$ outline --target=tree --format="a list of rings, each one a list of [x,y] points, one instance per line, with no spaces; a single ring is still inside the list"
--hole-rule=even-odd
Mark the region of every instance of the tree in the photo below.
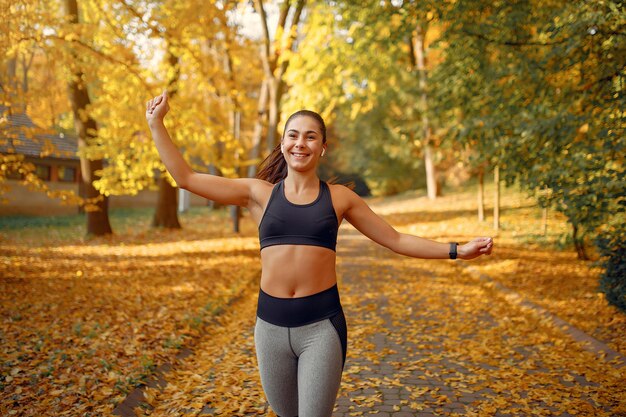
[[[430,120],[428,115],[427,70],[425,62],[426,56],[426,52],[424,35],[423,22],[417,22],[411,44],[413,53],[414,65],[419,77],[420,103],[420,107],[422,122],[422,142],[426,179],[428,197],[432,200],[436,199],[439,191],[437,185],[431,140],[431,133]]]
[[[88,87],[84,81],[84,71],[78,66],[71,68],[72,76],[68,86],[77,135],[81,169],[82,184],[82,191],[87,198],[99,198],[96,210],[87,210],[87,234],[99,236],[113,233],[112,232],[108,216],[108,197],[100,193],[94,186],[94,182],[100,178],[103,162],[102,158],[92,159],[85,155],[86,148],[93,145],[98,133],[98,126],[96,122],[87,112],[91,102],[89,96]],[[65,11],[69,24],[76,25],[80,23],[77,0],[64,0]],[[78,59],[74,62],[79,63]]]
[[[1,9],[0,53],[7,60],[0,62],[0,89],[2,121],[0,125],[0,134],[9,153],[0,155],[0,191],[4,192],[9,189],[6,180],[8,176],[21,176],[21,183],[33,191],[45,193],[48,197],[61,200],[62,203],[81,206],[88,211],[98,210],[97,204],[102,197],[97,193],[90,199],[80,197],[71,190],[53,190],[35,174],[35,165],[26,161],[24,156],[15,153],[14,148],[24,139],[42,146],[42,156],[53,154],[62,156],[63,152],[56,149],[45,140],[48,136],[60,133],[55,127],[60,126],[62,134],[74,131],[72,117],[63,118],[59,115],[64,111],[72,112],[67,95],[67,85],[56,82],[67,67],[62,51],[54,52],[56,32],[46,34],[43,30],[54,28],[55,32],[59,27],[59,17],[63,12],[60,4],[52,5],[58,7],[47,7],[39,3],[17,3]],[[17,124],[13,122],[19,117],[23,122]]]
[[[158,196],[156,209],[152,221],[152,227],[163,227],[177,229],[181,228],[178,218],[177,196],[178,188],[171,184],[166,175],[161,175],[158,181]],[[177,91],[177,86],[180,76],[180,59],[172,49],[172,45],[168,45],[167,52],[167,61],[171,68],[168,72],[170,75],[167,85],[169,92],[168,96],[175,98]]]
[[[100,53],[87,41],[89,37],[79,16],[76,0],[46,5],[21,3],[8,8],[11,17],[18,16],[16,26],[9,25],[4,32],[12,42],[9,47],[3,42],[2,47],[7,52],[9,72],[15,73],[16,58],[26,51],[30,58],[28,65],[23,60],[21,92],[11,87],[11,81],[4,90],[9,106],[29,115],[35,121],[34,126],[39,126],[42,132],[56,131],[57,125],[69,125],[57,119],[61,109],[70,103],[72,116],[65,120],[73,123],[78,137],[82,179],[81,192],[86,198],[80,199],[67,192],[53,192],[43,183],[35,179],[32,168],[15,155],[9,155],[6,159],[12,168],[24,175],[24,182],[38,190],[46,192],[50,197],[60,197],[63,201],[81,205],[87,212],[87,234],[99,235],[111,233],[108,217],[107,199],[94,188],[103,166],[102,158],[87,151],[96,141],[98,126],[95,119],[89,114],[91,103],[88,90],[94,86],[90,83],[91,57]],[[67,80],[67,91],[62,95],[66,103],[59,100],[59,90],[56,82],[46,82],[45,77],[55,81],[60,77]],[[46,71],[29,71],[31,64],[38,65],[44,59],[52,65],[43,66]],[[28,139],[38,140],[36,136],[31,134]],[[7,171],[7,165],[3,165],[3,172]],[[51,148],[45,152],[56,153]],[[31,85],[36,86],[30,93]],[[9,79],[15,76],[10,74]]]
[[[266,152],[271,152],[276,145],[277,137],[277,128],[279,121],[282,97],[285,89],[284,80],[285,73],[288,67],[291,57],[295,50],[297,30],[300,19],[306,0],[298,0],[294,1],[286,0],[280,4],[279,16],[273,40],[270,37],[267,14],[262,0],[254,0],[255,9],[260,18],[262,31],[262,44],[260,50],[260,55],[263,68],[263,80],[259,91],[258,110],[253,139],[253,144],[250,159],[255,161],[261,157],[262,135],[265,125],[267,130],[266,139]],[[254,177],[256,170],[256,164],[249,166],[248,177]]]
[[[168,227],[177,225],[175,183],[166,170],[148,136],[142,109],[147,98],[160,93],[164,86],[168,86],[173,110],[166,120],[173,139],[194,169],[229,176],[239,176],[238,167],[248,162],[239,155],[245,155],[249,147],[249,125],[242,123],[243,136],[234,137],[232,115],[236,111],[244,121],[252,118],[255,110],[249,92],[256,87],[260,72],[254,69],[255,63],[251,41],[237,35],[238,27],[229,21],[228,14],[236,4],[230,3],[225,7],[202,1],[183,3],[158,1],[124,2],[114,6],[98,9],[103,22],[123,22],[121,32],[119,24],[104,24],[99,31],[104,47],[122,45],[133,68],[132,77],[124,66],[108,67],[107,84],[102,84],[96,107],[100,116],[107,121],[107,129],[101,132],[102,142],[106,144],[106,154],[109,162],[98,185],[106,194],[134,194],[143,189],[156,189],[155,179],[162,195],[170,196],[156,209],[156,225]],[[225,63],[226,56],[230,57],[230,70]]]
[[[551,204],[566,215],[572,226],[573,243],[580,258],[586,258],[585,237],[600,233],[609,218],[623,209],[624,171],[623,157],[624,107],[624,33],[620,30],[626,19],[617,2],[596,3],[559,1],[537,4],[530,1],[485,5],[482,1],[449,3],[441,12],[450,23],[442,37],[445,42],[445,59],[434,78],[451,80],[457,90],[446,95],[454,99],[446,101],[443,93],[439,102],[440,114],[448,115],[457,114],[460,125],[455,131],[493,164],[498,164],[506,183],[518,182],[530,192],[536,194],[541,205]]]
[[[428,47],[438,31],[428,4],[405,2],[399,5],[392,2],[369,1],[357,4],[349,2],[316,3],[310,7],[303,31],[304,35],[299,41],[299,59],[292,62],[286,80],[291,85],[286,98],[285,113],[304,106],[320,109],[338,140],[331,142],[332,150],[329,154],[339,170],[359,173],[367,177],[369,183],[377,193],[389,194],[423,185],[425,163],[417,159],[429,154],[430,146],[436,149],[439,145],[439,138],[432,124],[428,100],[428,87],[425,76],[429,68],[438,61],[430,55]],[[428,159],[433,169],[427,170],[429,178],[434,178],[434,167],[439,157],[437,148]]]

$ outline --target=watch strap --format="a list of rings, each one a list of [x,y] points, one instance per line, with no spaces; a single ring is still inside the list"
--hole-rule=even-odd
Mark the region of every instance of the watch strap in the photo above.
[[[450,245],[449,255],[450,259],[457,259],[457,251],[458,243],[456,242],[451,242]]]

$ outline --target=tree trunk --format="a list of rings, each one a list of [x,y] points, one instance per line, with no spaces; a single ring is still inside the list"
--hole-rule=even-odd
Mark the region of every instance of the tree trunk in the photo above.
[[[294,5],[289,1],[284,1],[280,6],[277,28],[276,34],[282,34],[283,38],[271,40],[268,25],[268,18],[264,9],[263,0],[254,0],[254,8],[260,16],[263,39],[261,50],[261,56],[264,72],[264,79],[259,96],[258,115],[253,138],[253,147],[251,151],[251,159],[259,158],[261,151],[261,141],[263,126],[267,120],[266,148],[268,153],[272,151],[276,144],[278,126],[280,115],[280,105],[284,87],[283,78],[289,63],[289,59],[281,59],[281,51],[294,51],[295,32],[302,13],[306,0],[297,0]],[[248,173],[251,178],[256,174],[256,166],[250,165]],[[291,21],[287,24],[288,16],[291,16]]]
[[[542,209],[542,226],[543,236],[547,236],[548,222],[548,208],[547,206]]]
[[[499,230],[500,222],[500,182],[499,167],[497,164],[494,169],[494,224],[494,228],[497,232]]]
[[[572,237],[573,241],[577,254],[578,259],[583,260],[589,260],[585,247],[584,242],[584,235],[579,237],[579,229],[577,224],[572,223]]]
[[[478,186],[478,221],[482,223],[485,219],[484,212],[484,170],[482,167],[479,169],[478,176],[479,183]]]
[[[233,232],[238,233],[239,233],[240,229],[241,207],[236,205],[231,205],[230,208],[230,213],[231,219],[233,223]]]
[[[176,229],[180,229],[181,227],[178,217],[177,208],[177,187],[172,186],[163,174],[159,179],[159,188],[157,208],[153,217],[152,227],[160,227]]]
[[[437,196],[438,190],[437,191],[436,173],[433,161],[432,152],[430,144],[426,141],[424,145],[424,156],[426,179],[427,185],[427,189],[428,199],[435,200]]]
[[[23,93],[27,93],[29,91],[28,74],[30,67],[34,61],[35,53],[32,53],[27,64],[26,60],[26,56],[22,58],[22,89]]]
[[[95,204],[97,210],[86,210],[87,224],[87,235],[101,236],[112,233],[108,213],[108,198],[95,189],[92,183],[100,177],[95,173],[103,168],[103,160],[89,160],[81,155],[80,160],[82,188],[85,194],[81,196],[90,199],[100,198]],[[83,82],[83,73],[79,70],[73,74],[73,78],[68,85],[75,126],[78,138],[78,149],[81,150],[88,146],[96,135],[98,127],[96,121],[90,117],[83,119],[82,115],[87,114],[86,110],[90,104],[90,100],[86,86]],[[66,15],[73,24],[79,24],[77,0],[65,0]]]
[[[179,213],[183,213],[188,211],[190,207],[190,197],[191,193],[187,190],[183,189],[178,189],[178,211]]]
[[[263,130],[267,118],[268,92],[268,84],[267,80],[264,80],[261,85],[259,96],[257,118],[255,124],[252,141],[252,145],[250,159],[254,160],[261,158],[261,153]],[[256,174],[257,164],[250,164],[248,170],[248,177],[254,178]]]
[[[209,174],[217,176],[222,176],[222,172],[221,171],[216,165],[211,163],[208,168],[209,170]],[[217,202],[213,200],[207,200],[207,206],[212,210],[216,210],[222,208],[224,205]]]
[[[269,103],[268,126],[266,140],[266,151],[269,155],[277,144],[277,133],[280,114],[279,115],[280,102],[281,98],[280,89],[281,80],[273,78],[269,80]]]
[[[17,57],[13,56],[15,57],[9,58],[6,62],[7,74],[8,84],[11,90],[15,89],[17,85],[17,76],[16,78],[17,70]]]
[[[161,227],[173,229],[180,229],[181,227],[178,217],[177,204],[177,187],[174,187],[166,180],[163,174],[159,179],[159,190],[156,208],[152,223],[152,227]],[[168,83],[168,95],[169,99],[173,98],[177,92],[177,83],[180,74],[179,63],[179,58],[168,47],[168,61],[170,65],[174,70],[172,77]]]
[[[26,113],[26,104],[23,98],[20,97],[17,75],[17,55],[15,57],[8,59],[6,63],[7,71],[7,80],[6,85],[0,85],[4,91],[8,92],[9,106],[8,110],[13,114]],[[22,90],[22,94],[26,93]]]
[[[226,95],[228,104],[231,110],[229,113],[229,120],[233,138],[237,144],[241,144],[241,137],[240,133],[241,129],[241,110],[239,102],[236,95],[230,94]],[[226,48],[223,58],[224,71],[227,74],[232,87],[236,84],[235,73],[233,67],[229,48]],[[241,207],[237,205],[231,205],[230,210],[234,233],[239,233],[240,227]],[[234,161],[235,159],[234,167],[238,177],[241,176],[241,168],[239,163],[240,159],[240,155],[238,150],[234,150]]]
[[[422,132],[426,180],[427,186],[427,192],[429,199],[434,200],[438,194],[435,166],[433,160],[431,145],[431,130],[429,125],[427,89],[427,72],[425,62],[424,37],[422,28],[419,23],[416,26],[415,35],[413,41],[413,46],[414,60],[419,78],[419,87],[421,94],[420,98],[422,118]]]
[[[240,133],[241,113],[236,109],[231,112],[231,124],[233,131],[233,136],[238,144],[240,141]],[[231,208],[231,216],[233,224],[233,231],[238,234],[240,230],[241,207],[237,205],[233,205]],[[235,156],[235,160],[238,161],[240,156],[236,152]],[[239,166],[237,163],[236,170],[239,176]]]

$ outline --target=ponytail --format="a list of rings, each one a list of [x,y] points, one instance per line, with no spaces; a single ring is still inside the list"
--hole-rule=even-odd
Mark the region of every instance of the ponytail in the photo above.
[[[280,148],[281,144],[279,143],[265,159],[261,162],[259,170],[256,176],[257,179],[261,179],[269,182],[275,184],[286,177],[288,173],[287,164]]]

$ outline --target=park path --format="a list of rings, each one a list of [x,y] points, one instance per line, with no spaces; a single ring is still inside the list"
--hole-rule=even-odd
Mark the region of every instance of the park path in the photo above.
[[[463,261],[420,260],[399,256],[349,230],[342,230],[338,250],[339,288],[348,323],[348,356],[334,417],[363,416],[393,417],[434,416],[626,416],[626,380],[624,370],[600,359],[544,317],[510,300],[497,287],[484,282],[460,265]],[[199,341],[193,354],[167,374],[168,386],[162,391],[148,390],[153,415],[273,415],[264,400],[257,375],[253,339],[254,313],[256,294],[254,287],[222,320],[222,324]]]

